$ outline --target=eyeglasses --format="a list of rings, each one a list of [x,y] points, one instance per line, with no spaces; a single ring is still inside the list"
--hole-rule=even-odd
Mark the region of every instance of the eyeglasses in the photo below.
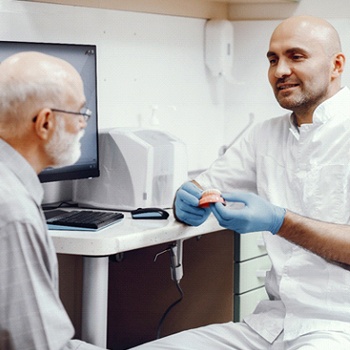
[[[86,108],[83,108],[79,111],[81,112],[75,112],[63,110],[57,109],[51,109],[52,111],[76,115],[81,115],[84,117],[84,121],[87,122],[90,118],[92,114],[92,112],[90,109]],[[37,118],[37,116],[36,116],[31,120],[34,122],[36,122]]]
[[[84,119],[86,123],[90,118],[92,114],[92,111],[90,109],[86,108],[82,108],[79,112],[75,112],[63,110],[57,109],[50,109],[54,112],[59,112],[69,114],[77,115],[81,115],[85,118]]]

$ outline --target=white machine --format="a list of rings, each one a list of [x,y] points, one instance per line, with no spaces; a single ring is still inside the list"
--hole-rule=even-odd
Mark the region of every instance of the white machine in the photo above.
[[[73,190],[73,200],[81,204],[94,207],[121,210],[133,210],[140,207],[144,208],[151,207],[168,208],[172,207],[175,192],[181,184],[187,180],[188,176],[187,153],[185,144],[178,139],[166,133],[156,130],[128,128],[114,128],[101,131],[99,137],[100,171],[100,177],[91,179],[74,181]]]

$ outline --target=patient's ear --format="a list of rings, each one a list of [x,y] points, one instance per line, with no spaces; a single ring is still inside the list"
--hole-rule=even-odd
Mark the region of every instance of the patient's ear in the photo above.
[[[44,140],[48,140],[53,132],[54,130],[55,123],[54,122],[54,115],[51,109],[47,108],[45,108],[39,111],[39,112],[33,120],[35,124],[35,129],[36,133],[40,139]]]

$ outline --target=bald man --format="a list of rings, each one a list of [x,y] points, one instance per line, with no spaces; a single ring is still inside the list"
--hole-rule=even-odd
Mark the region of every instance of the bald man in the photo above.
[[[53,244],[47,230],[41,207],[43,192],[37,174],[47,167],[57,167],[74,163],[80,156],[80,139],[83,135],[86,122],[85,99],[82,80],[77,71],[65,61],[36,52],[26,52],[13,55],[0,63],[0,234],[0,331],[9,333],[14,350],[100,349],[96,347],[77,340],[71,340],[74,334],[73,327],[58,295],[58,275],[57,260]]]
[[[344,350],[350,348],[350,285],[349,252],[350,246],[346,226],[340,224],[335,231],[333,224],[326,225],[310,219],[349,225],[350,219],[350,89],[341,86],[341,77],[345,62],[337,32],[328,22],[322,19],[308,16],[291,17],[280,23],[272,34],[267,54],[269,62],[268,78],[279,104],[292,112],[280,117],[269,119],[255,126],[241,140],[239,144],[233,146],[206,171],[190,182],[185,183],[177,192],[175,200],[175,214],[179,220],[189,225],[199,225],[204,222],[210,213],[214,214],[221,226],[241,234],[256,231],[263,231],[263,237],[272,266],[266,277],[265,287],[269,298],[260,302],[252,314],[244,318],[243,322],[211,325],[183,332],[139,347],[134,349],[219,350],[262,350],[331,349]],[[215,188],[221,190],[228,205],[216,203],[207,208],[197,207],[203,189]],[[241,209],[232,208],[231,202],[241,202],[246,205]],[[307,221],[301,215],[311,218]]]

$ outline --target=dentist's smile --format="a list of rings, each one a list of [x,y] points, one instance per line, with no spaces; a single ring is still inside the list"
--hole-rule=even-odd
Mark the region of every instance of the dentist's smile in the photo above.
[[[277,86],[277,90],[280,91],[284,91],[292,89],[299,86],[299,84],[295,83],[296,84],[290,83],[281,83],[276,85]]]

